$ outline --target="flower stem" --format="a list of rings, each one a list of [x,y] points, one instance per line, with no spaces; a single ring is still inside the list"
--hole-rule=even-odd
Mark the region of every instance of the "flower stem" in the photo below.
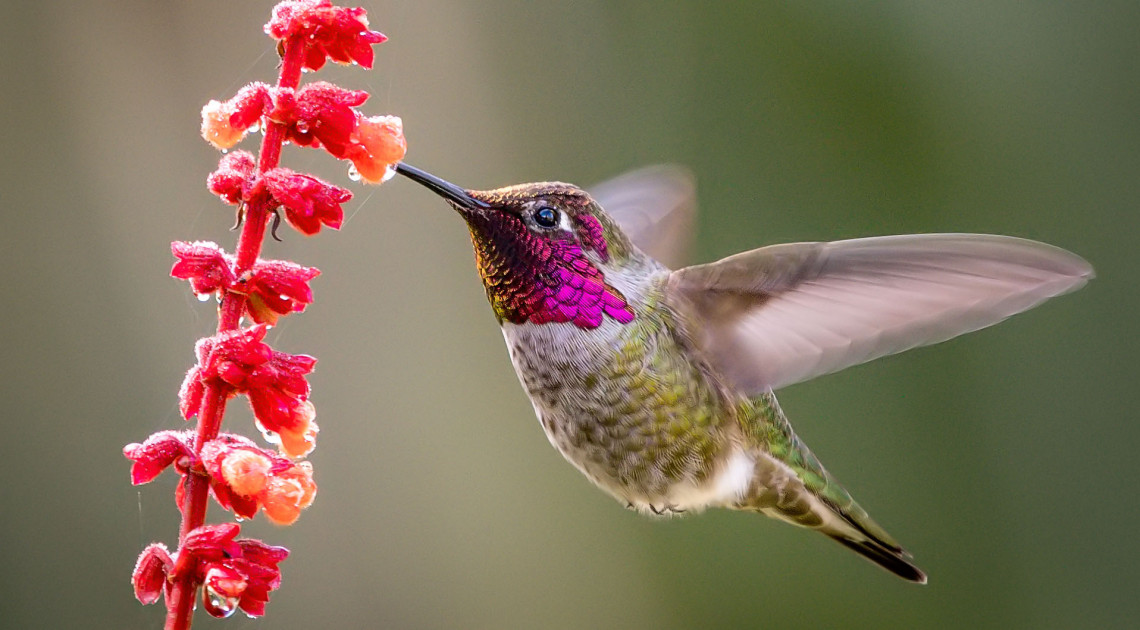
[[[253,202],[246,208],[244,224],[237,243],[235,272],[240,275],[250,270],[259,257],[272,210],[271,199],[266,197],[264,202]],[[173,582],[165,625],[166,630],[190,630],[199,583],[192,571],[175,571],[172,575]],[[229,392],[224,386],[207,384],[199,414],[194,449],[198,454],[205,443],[216,438],[219,433]],[[188,533],[204,524],[208,497],[208,480],[203,470],[187,475],[180,530],[180,549]],[[267,119],[258,162],[258,172],[263,173],[278,166],[286,131],[284,125]],[[305,45],[293,38],[284,41],[284,50],[277,87],[295,89],[300,81]],[[219,308],[218,333],[236,330],[240,325],[241,317],[246,307],[246,296],[236,293],[226,292]]]

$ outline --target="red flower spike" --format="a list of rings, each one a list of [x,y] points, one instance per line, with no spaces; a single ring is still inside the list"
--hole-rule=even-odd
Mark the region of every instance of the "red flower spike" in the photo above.
[[[154,603],[163,595],[168,576],[173,567],[173,561],[165,545],[161,543],[152,543],[145,548],[138,558],[132,576],[132,583],[136,597],[140,603],[146,605]]]
[[[360,118],[356,129],[350,137],[353,142],[345,157],[351,160],[357,172],[366,183],[378,184],[390,178],[394,173],[393,166],[404,158],[407,146],[403,133],[402,120],[396,116],[377,116],[369,118]]]
[[[254,540],[237,540],[240,529],[236,524],[204,525],[209,495],[240,517],[251,517],[261,510],[275,524],[291,524],[313,501],[317,488],[310,463],[288,460],[312,451],[318,431],[307,376],[314,368],[315,358],[276,352],[263,342],[268,327],[283,315],[303,310],[314,300],[310,282],[320,271],[285,261],[266,261],[259,258],[270,219],[284,218],[305,235],[317,234],[323,227],[339,228],[344,220],[343,204],[352,194],[317,178],[280,168],[282,142],[324,149],[336,158],[352,161],[352,170],[372,184],[386,180],[407,151],[400,118],[367,117],[357,110],[370,95],[321,82],[298,88],[303,69],[320,69],[328,60],[372,66],[374,45],[386,37],[369,29],[364,9],[335,7],[329,0],[292,0],[278,4],[265,31],[278,40],[281,64],[276,86],[252,82],[226,101],[211,101],[202,109],[202,136],[221,150],[234,146],[259,124],[267,125],[258,156],[239,150],[223,156],[206,182],[210,191],[238,208],[237,227],[242,229],[234,256],[210,242],[175,242],[171,246],[175,259],[170,275],[187,280],[198,295],[219,294],[217,335],[199,341],[195,348],[197,362],[187,373],[179,393],[179,408],[186,419],[198,416],[196,431],[160,432],[144,442],[125,446],[123,454],[132,460],[132,483],[147,483],[172,465],[181,478],[174,493],[182,516],[182,547],[173,554],[160,544],[149,545],[138,560],[132,579],[138,600],[151,604],[165,595],[169,630],[190,628],[198,588],[203,591],[203,606],[210,615],[227,616],[239,608],[254,617],[263,615],[271,592],[280,586],[279,564],[289,551]],[[246,394],[259,430],[285,454],[262,448],[247,438],[220,432],[229,398]],[[249,316],[257,324],[242,330],[242,318]]]
[[[243,201],[248,181],[252,178],[256,170],[256,161],[253,155],[244,151],[236,151],[223,155],[220,160],[218,168],[207,177],[207,188],[229,205],[237,205]]]
[[[320,69],[328,58],[343,64],[355,62],[366,68],[371,68],[373,61],[372,45],[384,42],[387,38],[381,33],[369,30],[365,10],[361,8],[348,8],[332,6],[328,0],[303,0],[281,2],[274,8],[271,19],[265,26],[265,33],[280,41],[290,38],[305,44],[304,67],[314,70]]]
[[[341,204],[352,198],[351,191],[330,184],[312,176],[296,173],[288,169],[276,168],[261,175],[251,194],[256,194],[261,189],[265,190],[283,207],[286,220],[299,231],[307,235],[313,235],[320,231],[322,224],[334,229],[339,229],[343,221],[343,210]]]
[[[251,83],[243,88],[229,101],[223,102],[212,100],[203,107],[202,114],[201,136],[216,148],[223,150],[230,148],[242,140],[250,128],[257,124],[263,114],[271,105],[271,87],[263,83]]]
[[[234,279],[228,258],[222,249],[214,242],[198,241],[190,243],[175,240],[171,245],[172,252],[177,260],[170,272],[173,277],[190,281],[192,290],[199,295],[207,295],[227,288],[233,284]]]
[[[161,431],[150,436],[145,442],[128,444],[124,449],[124,455],[134,462],[131,469],[132,485],[141,485],[151,481],[170,465],[178,463],[181,458],[186,458],[178,467],[184,471],[196,458],[192,448],[193,436],[190,432],[168,431]]]

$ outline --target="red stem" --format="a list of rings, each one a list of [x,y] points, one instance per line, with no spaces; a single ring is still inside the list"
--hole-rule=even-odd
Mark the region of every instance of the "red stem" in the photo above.
[[[238,239],[236,254],[236,274],[240,276],[251,269],[259,256],[272,210],[271,201],[250,204],[246,207],[243,227]],[[190,630],[199,584],[193,571],[176,564],[165,625],[166,630]],[[194,450],[198,454],[204,444],[218,436],[229,393],[228,388],[207,384],[199,414]],[[202,471],[185,477],[186,484],[180,531],[180,548],[188,533],[204,524],[208,497],[208,480]],[[266,119],[266,128],[259,155],[258,172],[263,173],[278,166],[285,136],[285,126]],[[284,41],[284,51],[277,87],[294,89],[299,85],[305,46],[294,39]],[[226,293],[220,306],[217,331],[221,333],[238,329],[246,304],[246,296],[235,293]]]

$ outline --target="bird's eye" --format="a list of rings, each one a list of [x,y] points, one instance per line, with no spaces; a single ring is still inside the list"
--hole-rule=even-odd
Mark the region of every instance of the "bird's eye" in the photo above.
[[[560,217],[558,211],[548,206],[542,206],[533,213],[533,218],[536,224],[544,228],[551,228],[556,227],[559,223]]]

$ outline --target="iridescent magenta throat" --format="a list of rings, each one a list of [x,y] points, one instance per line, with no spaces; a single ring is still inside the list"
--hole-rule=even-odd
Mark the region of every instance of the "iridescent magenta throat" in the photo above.
[[[501,212],[485,212],[467,216],[475,245],[476,261],[492,306],[500,320],[520,324],[526,322],[538,324],[570,322],[582,329],[598,328],[606,315],[621,323],[631,322],[635,316],[623,295],[607,283],[602,272],[590,262],[579,243],[565,234],[545,238],[534,233],[514,217]],[[575,218],[579,241],[606,262],[608,255],[602,225],[593,216],[583,215]]]

